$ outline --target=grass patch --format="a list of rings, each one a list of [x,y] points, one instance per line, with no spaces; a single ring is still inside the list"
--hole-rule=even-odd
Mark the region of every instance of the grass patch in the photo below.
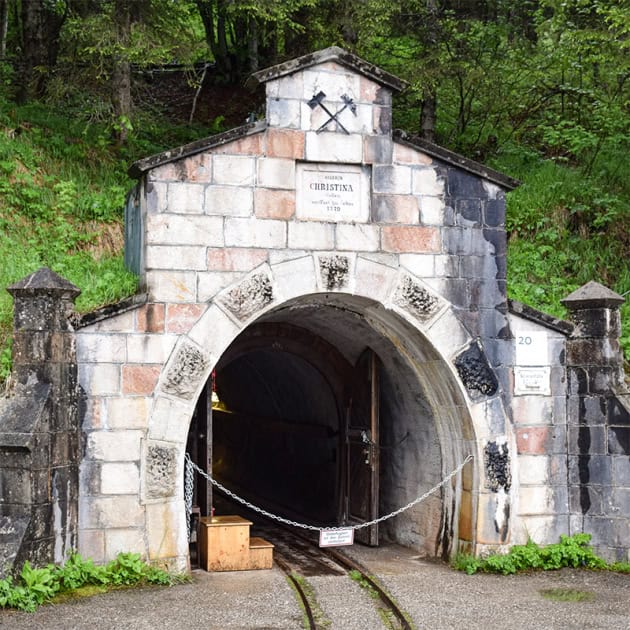
[[[303,612],[303,621],[305,629],[310,627],[310,626],[302,598],[299,593],[296,584],[298,584],[307,600],[317,628],[325,629],[330,627],[332,623],[325,614],[318,602],[312,587],[304,577],[294,572],[286,576],[287,581],[296,594],[296,597]]]
[[[594,593],[587,591],[583,591],[575,589],[565,588],[555,588],[551,589],[545,589],[538,592],[546,599],[559,602],[580,602],[593,600],[595,597]]]

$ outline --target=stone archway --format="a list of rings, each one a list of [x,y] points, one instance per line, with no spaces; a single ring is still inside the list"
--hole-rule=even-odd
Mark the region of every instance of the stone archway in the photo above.
[[[147,532],[154,558],[177,558],[176,564],[186,567],[187,560],[186,521],[181,483],[187,434],[195,403],[211,371],[228,347],[247,326],[258,320],[277,321],[291,319],[291,313],[300,312],[300,319],[308,309],[314,327],[318,315],[330,308],[362,321],[364,328],[388,345],[392,362],[398,361],[413,378],[424,393],[427,408],[433,410],[435,429],[440,451],[438,477],[452,470],[470,453],[479,456],[477,436],[484,428],[475,426],[475,415],[453,364],[454,357],[472,342],[470,337],[448,305],[419,279],[403,269],[398,269],[358,256],[334,254],[326,259],[320,255],[309,255],[272,265],[263,265],[217,295],[193,328],[180,338],[162,371],[156,391],[142,456],[142,497],[147,509]],[[475,542],[476,489],[472,472],[463,476],[463,486],[447,487],[439,512],[439,535],[435,543],[435,553],[447,555],[456,549],[458,539]],[[324,274],[342,270],[335,290],[323,292],[331,286]]]

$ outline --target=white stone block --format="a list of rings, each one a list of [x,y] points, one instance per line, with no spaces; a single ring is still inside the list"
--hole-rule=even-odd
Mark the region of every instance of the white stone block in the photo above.
[[[442,179],[438,179],[435,169],[429,167],[425,168],[414,168],[412,180],[413,182],[412,191],[414,194],[418,194],[430,196],[438,196],[444,194],[444,182]]]
[[[522,515],[529,514],[549,514],[553,513],[553,496],[552,489],[548,486],[541,486],[523,487],[519,488],[519,501],[518,514]]]
[[[518,464],[518,475],[520,484],[529,485],[544,485],[549,483],[549,460],[547,456],[531,455],[521,455],[518,455],[517,466]]]
[[[104,363],[125,362],[126,358],[126,352],[125,335],[119,334],[90,334],[79,331],[76,336],[77,359],[79,363]]]
[[[324,131],[319,134],[313,131],[306,132],[305,145],[305,151],[306,159],[310,161],[335,162],[358,163],[362,162],[363,137],[358,134],[347,135],[342,133],[337,133]]]
[[[153,271],[148,271],[146,275],[146,282],[150,300],[154,302],[194,302],[196,297],[196,275],[194,271],[177,271],[155,270]]]
[[[175,500],[177,501],[162,502],[146,506],[146,529],[149,557],[151,561],[162,559],[169,559],[186,556],[188,552],[188,547],[184,500]]]
[[[467,331],[450,309],[449,310],[443,302],[442,310],[438,312],[433,322],[429,324],[426,334],[429,340],[444,357],[451,357],[458,353],[471,339]]]
[[[162,214],[147,217],[146,239],[148,244],[175,245],[200,245],[212,247],[223,246],[223,218],[218,216],[200,216],[192,215],[188,216],[180,215]]]
[[[397,278],[397,270],[387,265],[369,260],[359,255],[356,263],[355,286],[355,293],[380,302],[386,302],[387,299]]]
[[[213,303],[197,323],[189,334],[190,338],[209,353],[214,363],[218,360],[228,346],[239,333],[240,329],[226,313]]]
[[[380,241],[380,230],[378,226],[366,224],[337,224],[335,229],[336,243],[337,250],[375,252],[379,249]]]
[[[445,205],[441,197],[423,196],[420,199],[420,205],[421,223],[425,225],[442,225],[444,221],[444,209]]]
[[[177,335],[171,334],[144,334],[127,335],[127,363],[155,364],[164,363],[170,354],[177,340]]]
[[[400,254],[400,264],[412,273],[421,278],[435,276],[435,256],[428,254]]]
[[[81,331],[87,333],[114,332],[131,332],[134,328],[134,315],[133,311],[129,311],[115,315],[85,327]]]
[[[148,214],[162,213],[168,210],[168,184],[161,182],[149,182],[146,187],[146,201]]]
[[[373,190],[377,193],[402,194],[409,194],[411,191],[411,179],[412,171],[411,167],[402,165],[375,165],[373,168]]]
[[[148,438],[154,440],[179,443],[185,443],[193,411],[190,405],[161,395],[156,398],[156,399],[150,415],[149,424]]]
[[[90,558],[96,563],[101,563],[105,562],[105,550],[104,543],[105,533],[101,530],[79,530],[78,539],[78,551],[83,558]]]
[[[206,248],[202,246],[173,246],[151,245],[146,247],[146,269],[153,269],[176,270],[205,270],[207,267],[207,261]]]
[[[130,462],[128,463],[104,463],[101,467],[101,493],[104,495],[118,494],[139,495],[140,489],[140,478],[138,464]]]
[[[286,247],[286,223],[283,221],[274,220],[235,218],[227,218],[225,222],[225,246],[282,248]]]
[[[301,100],[303,97],[303,77],[301,73],[289,75],[270,81],[266,84],[266,93],[268,97],[290,99],[296,99]]]
[[[225,186],[210,186],[206,188],[205,205],[205,212],[209,215],[235,216],[244,217],[253,215],[253,188],[249,187]]]
[[[138,397],[131,397],[127,398],[107,398],[105,401],[105,427],[111,430],[128,429],[146,429],[148,425],[149,410],[153,402],[152,398]]]
[[[310,254],[305,250],[286,249],[284,250],[273,250],[269,252],[269,262],[272,267],[276,264],[290,260],[303,257]]]
[[[268,125],[272,127],[278,127],[300,129],[300,112],[301,100],[293,100],[273,98],[267,98],[266,116]]]
[[[327,223],[310,222],[292,222],[288,224],[288,245],[290,248],[310,250],[330,249],[334,248],[335,235],[334,230],[334,225]]]
[[[197,276],[197,302],[206,302],[213,298],[219,291],[236,281],[242,274],[242,272],[210,272],[206,273],[199,273]]]
[[[117,528],[144,527],[145,514],[144,507],[139,504],[139,497],[121,495],[109,497],[84,497],[80,500],[79,509],[79,523],[81,529],[104,529]]]
[[[272,267],[272,271],[277,295],[277,301],[282,302],[303,295],[311,294],[317,291],[317,286],[313,258],[310,256],[293,260],[278,264]]]
[[[291,159],[275,158],[259,158],[257,163],[258,175],[258,185],[264,187],[280,189],[295,189],[295,161]]]
[[[204,202],[204,184],[199,184],[178,182],[168,184],[168,201],[166,211],[170,213],[181,213],[202,214]]]
[[[324,103],[332,112],[337,111],[331,107],[337,103],[342,102],[341,95],[346,95],[354,101],[358,101],[360,96],[360,75],[358,74],[343,71],[343,67],[339,66],[337,71],[333,72],[326,72],[319,69],[309,70],[305,70],[303,74],[303,99],[308,100],[321,91],[325,92]]]
[[[100,363],[98,364],[79,364],[78,368],[79,374],[79,383],[88,396],[95,396],[113,394],[119,394],[121,390],[121,372],[119,364],[112,364]]]
[[[127,528],[121,529],[106,530],[105,534],[105,557],[106,561],[114,560],[119,553],[138,553],[145,558],[147,552],[144,540],[144,529],[138,528]]]
[[[137,461],[141,459],[140,446],[140,442],[143,432],[139,430],[121,430],[117,431],[93,431],[87,436],[86,457],[90,459],[113,462],[128,461]]]
[[[255,163],[255,158],[247,156],[233,156],[216,154],[213,158],[213,182],[216,184],[223,184],[239,186],[252,186],[255,182],[255,173],[254,169]]]

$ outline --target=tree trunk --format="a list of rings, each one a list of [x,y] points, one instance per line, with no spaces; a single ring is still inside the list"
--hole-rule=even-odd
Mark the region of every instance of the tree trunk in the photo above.
[[[6,56],[6,48],[8,28],[8,0],[0,0],[0,59],[4,59]]]
[[[128,128],[132,105],[131,92],[131,70],[129,60],[126,53],[130,43],[131,33],[131,13],[130,0],[115,0],[114,14],[116,22],[117,40],[122,51],[114,60],[112,74],[112,104],[115,121],[114,133],[117,146],[122,146],[126,141],[128,134]]]
[[[18,101],[24,102],[43,95],[47,84],[49,71],[53,68],[56,62],[59,46],[59,34],[66,16],[48,8],[46,0],[29,0],[21,2],[21,19],[23,51],[23,68],[18,93]]]
[[[424,89],[420,112],[420,134],[423,139],[435,143],[436,141],[437,100],[436,92],[434,88]]]

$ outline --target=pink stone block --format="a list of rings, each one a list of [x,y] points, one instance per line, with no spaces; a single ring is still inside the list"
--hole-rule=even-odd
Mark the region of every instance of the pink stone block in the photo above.
[[[438,228],[419,226],[406,227],[390,226],[384,226],[382,229],[382,249],[386,251],[400,253],[415,253],[438,252],[440,245],[440,238]]]
[[[164,313],[165,311],[164,304],[155,303],[152,303],[141,306],[136,312],[136,324],[135,329],[137,332],[156,333],[160,333],[164,331]]]
[[[393,156],[394,162],[404,164],[417,164],[428,165],[432,164],[432,159],[419,151],[405,145],[394,143],[394,147]]]
[[[364,77],[360,77],[360,97],[361,101],[370,103],[374,101],[376,97],[378,90],[380,86],[376,83]]]
[[[122,368],[122,388],[123,394],[140,395],[148,395],[152,394],[157,383],[160,373],[160,366],[156,365],[124,365]]]
[[[166,331],[173,333],[187,333],[197,321],[206,308],[205,304],[168,304],[166,310]]]
[[[208,250],[208,270],[215,271],[250,271],[267,260],[268,251],[265,249],[241,248],[217,248]]]
[[[547,453],[546,444],[549,433],[549,426],[538,426],[534,427],[520,428],[516,430],[517,453],[522,454],[542,455]]]
[[[303,159],[305,142],[304,132],[292,130],[285,130],[270,128],[267,132],[267,139],[266,148],[268,157]]]
[[[255,190],[254,203],[255,216],[259,218],[265,218],[286,220],[292,218],[295,213],[295,192],[291,191],[268,189],[259,188]]]
[[[256,133],[225,144],[218,147],[214,147],[210,151],[215,154],[234,155],[260,155],[263,151],[263,139],[264,137],[262,133]]]

